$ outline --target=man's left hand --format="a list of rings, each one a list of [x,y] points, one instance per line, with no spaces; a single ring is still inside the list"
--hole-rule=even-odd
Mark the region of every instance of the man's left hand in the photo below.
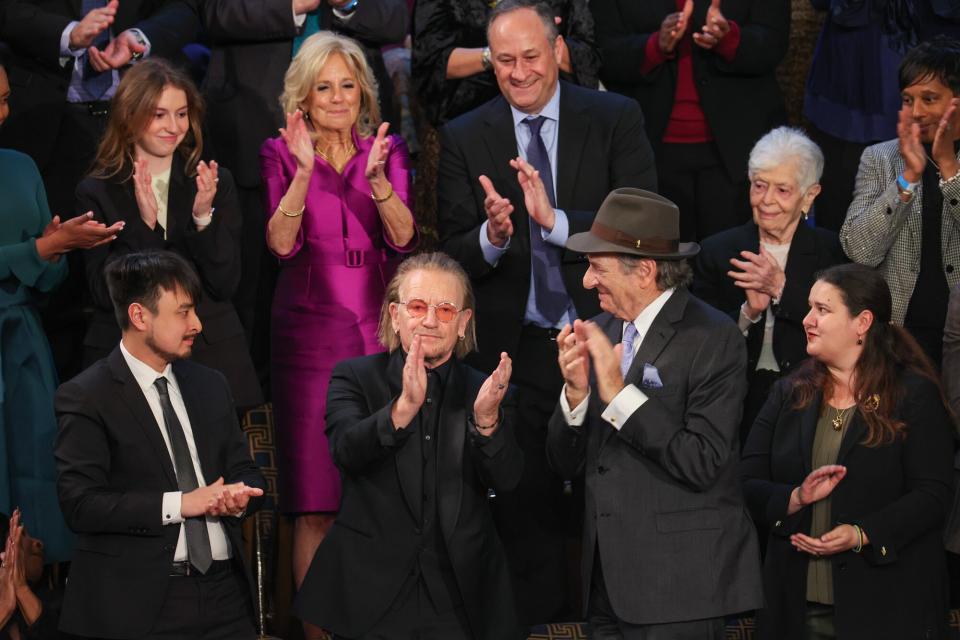
[[[530,164],[518,156],[517,158],[510,160],[510,166],[517,171],[518,180],[524,194],[524,201],[528,214],[544,229],[549,233],[554,228],[556,213],[548,198],[544,183],[541,179],[538,171]]]
[[[595,322],[585,322],[586,342],[587,348],[590,354],[596,379],[599,396],[603,403],[609,404],[614,398],[625,386],[620,368],[622,349],[622,344],[612,345],[608,338]]]
[[[499,415],[500,405],[506,393],[512,371],[512,361],[506,352],[502,352],[498,366],[486,380],[481,387],[474,404],[474,423],[480,427],[490,427],[496,425]],[[492,431],[483,435],[491,435]]]
[[[205,514],[216,517],[233,516],[240,516],[245,512],[251,497],[263,495],[263,490],[255,487],[249,487],[241,483],[226,485],[222,492],[220,492],[216,499],[209,504]]]
[[[89,47],[88,52],[90,62],[94,69],[101,72],[111,69],[119,69],[129,64],[134,58],[134,54],[143,54],[146,50],[146,45],[141,43],[139,39],[130,29],[122,32],[110,41],[102,52],[95,47]]]

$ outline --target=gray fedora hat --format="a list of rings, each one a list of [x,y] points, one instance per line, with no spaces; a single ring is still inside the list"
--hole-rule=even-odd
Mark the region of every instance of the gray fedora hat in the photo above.
[[[583,253],[619,253],[657,259],[681,259],[695,256],[701,250],[696,242],[679,243],[679,209],[673,202],[655,193],[635,188],[617,188],[607,196],[598,211],[590,230],[570,236],[565,244],[568,249]]]

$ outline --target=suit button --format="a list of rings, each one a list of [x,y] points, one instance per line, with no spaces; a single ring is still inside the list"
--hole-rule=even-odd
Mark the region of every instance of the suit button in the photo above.
[[[429,434],[425,435],[425,441],[429,441],[431,440],[431,436]]]
[[[611,514],[609,513],[601,513],[600,516],[602,518],[606,518],[610,517]]]
[[[788,369],[790,368],[792,364],[789,360],[785,360],[782,365],[783,370],[784,369]]]
[[[427,398],[426,401],[427,404],[432,404],[432,398]]]
[[[887,555],[887,551],[885,547],[886,546],[881,546],[881,556],[885,557]]]
[[[892,208],[888,206],[886,209],[886,214],[888,215],[892,215]]]
[[[950,201],[950,205],[953,206],[957,206],[958,202],[958,199],[956,198],[952,198]]]
[[[954,270],[954,269],[953,265],[949,264],[948,263],[945,267],[945,271],[948,273],[952,273]]]
[[[606,473],[609,469],[601,465],[602,466],[598,466],[598,474],[602,475]]]
[[[777,520],[774,525],[775,527],[779,527],[782,525],[782,521],[781,520]]]

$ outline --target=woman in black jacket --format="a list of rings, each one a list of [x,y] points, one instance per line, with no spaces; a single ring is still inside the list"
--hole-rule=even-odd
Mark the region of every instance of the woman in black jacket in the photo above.
[[[835,638],[842,640],[905,640],[947,637],[947,581],[942,536],[944,518],[952,496],[953,430],[935,372],[918,344],[902,327],[890,324],[892,300],[883,277],[870,268],[853,264],[831,267],[819,276],[809,295],[811,309],[804,321],[811,359],[776,385],[748,437],[743,453],[742,476],[747,503],[755,520],[770,528],[764,568],[765,608],[758,613],[758,638],[776,640]]]
[[[241,268],[240,236],[241,214],[231,174],[214,162],[201,162],[203,101],[189,77],[159,58],[135,64],[124,76],[111,103],[110,117],[96,156],[92,173],[77,186],[77,211],[93,211],[95,220],[111,224],[122,221],[124,226],[113,243],[89,250],[84,254],[87,280],[96,311],[84,341],[84,366],[107,355],[121,340],[104,277],[104,266],[111,256],[148,249],[168,249],[179,253],[195,267],[205,290],[196,311],[204,327],[194,346],[192,359],[223,373],[230,384],[236,405],[242,409],[261,404],[262,396],[239,318],[231,300],[239,283]]]

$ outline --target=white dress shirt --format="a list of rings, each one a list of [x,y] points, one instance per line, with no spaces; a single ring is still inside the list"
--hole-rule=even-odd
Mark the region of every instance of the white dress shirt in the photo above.
[[[162,375],[168,382],[168,392],[172,406],[181,424],[193,464],[199,487],[206,486],[194,439],[191,423],[175,376],[169,362],[163,372],[158,373],[151,367],[131,354],[121,340],[120,348],[123,357],[147,401],[167,448],[172,463],[175,467],[172,449],[165,426],[159,393],[154,385],[155,380]],[[207,516],[206,523],[209,535],[213,560],[226,560],[232,556],[229,543],[219,518]],[[185,521],[181,514],[182,491],[165,492],[163,496],[161,517],[163,525],[177,525]],[[181,526],[174,558],[175,563],[188,560],[185,536],[185,528]]]
[[[632,414],[647,401],[647,395],[632,383],[626,385],[613,399],[600,416],[619,431]],[[674,292],[674,287],[664,291],[641,311],[639,315],[632,322],[638,333],[633,344],[633,354],[636,355],[653,322]],[[582,426],[585,419],[590,397],[590,391],[581,403],[571,410],[566,398],[566,384],[560,393],[560,407],[568,425],[576,427]],[[623,322],[622,333],[628,323]]]

